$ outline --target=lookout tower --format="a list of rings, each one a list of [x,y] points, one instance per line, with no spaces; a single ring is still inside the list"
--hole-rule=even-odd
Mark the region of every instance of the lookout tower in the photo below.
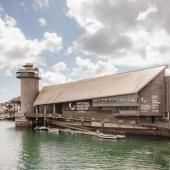
[[[33,104],[38,94],[39,90],[39,81],[40,77],[39,76],[39,72],[38,68],[35,68],[33,64],[29,63],[28,63],[24,65],[23,65],[21,69],[17,71],[16,76],[18,78],[21,80],[21,114],[24,116],[28,115],[34,112],[34,109]]]

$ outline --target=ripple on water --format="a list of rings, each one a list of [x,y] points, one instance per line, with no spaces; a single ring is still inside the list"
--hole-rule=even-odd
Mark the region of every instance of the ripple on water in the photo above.
[[[37,170],[42,169],[47,169],[51,170],[55,169],[60,170],[97,170],[115,170],[156,170],[160,169],[166,170],[170,169],[170,145],[169,141],[163,140],[156,140],[156,141],[145,138],[141,139],[134,139],[130,138],[126,140],[122,141],[114,141],[102,140],[95,137],[86,136],[58,135],[53,135],[46,133],[37,133],[30,130],[22,130],[20,129],[16,130],[13,123],[7,122],[0,122],[0,154],[1,152],[0,167],[3,169],[33,169]]]

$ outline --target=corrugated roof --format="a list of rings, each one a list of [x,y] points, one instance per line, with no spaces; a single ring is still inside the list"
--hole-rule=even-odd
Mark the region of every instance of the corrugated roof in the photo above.
[[[48,104],[53,103],[59,103],[64,102],[81,100],[97,98],[103,97],[114,96],[122,95],[131,94],[137,93],[144,87],[152,80],[162,71],[167,67],[165,66],[159,66],[161,67],[157,67],[140,70],[122,73],[105,76],[89,79],[82,80],[69,83],[62,84],[44,87],[38,96],[34,103],[34,105]]]

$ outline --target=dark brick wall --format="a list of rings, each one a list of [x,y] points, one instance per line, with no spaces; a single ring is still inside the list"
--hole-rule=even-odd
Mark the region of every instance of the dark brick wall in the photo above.
[[[145,115],[156,115],[161,114],[165,112],[165,70],[163,70],[159,75],[146,86],[139,92],[139,96],[138,101],[140,105],[139,112],[140,110],[140,114]]]

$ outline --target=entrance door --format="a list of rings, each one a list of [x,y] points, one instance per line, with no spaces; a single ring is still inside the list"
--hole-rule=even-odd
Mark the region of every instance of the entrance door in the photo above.
[[[56,113],[62,114],[62,104],[55,104],[55,109]]]
[[[151,123],[155,123],[155,117],[153,115],[151,118]]]

